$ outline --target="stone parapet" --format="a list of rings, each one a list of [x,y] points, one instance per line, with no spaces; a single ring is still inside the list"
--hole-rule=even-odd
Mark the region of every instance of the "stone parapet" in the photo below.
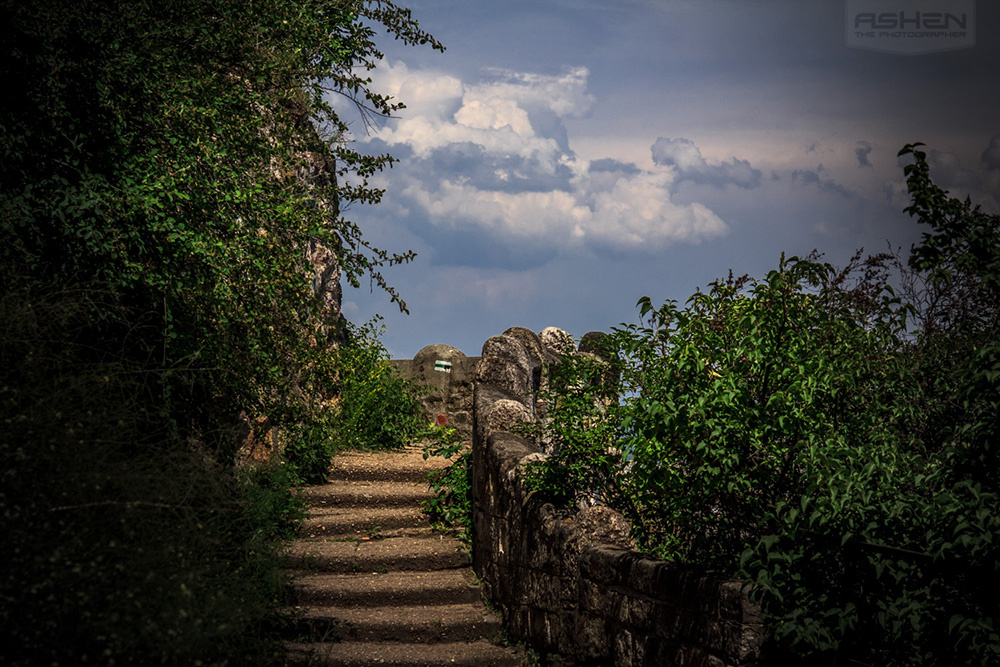
[[[508,636],[545,653],[560,654],[565,664],[634,666],[707,665],[722,667],[759,664],[764,629],[760,610],[750,602],[741,583],[720,578],[709,572],[646,556],[630,549],[629,525],[623,517],[609,507],[595,506],[580,510],[560,510],[523,484],[523,467],[544,457],[539,445],[515,433],[517,423],[538,420],[537,393],[544,379],[544,366],[557,360],[559,351],[565,351],[568,335],[550,328],[537,335],[524,328],[514,328],[487,340],[476,368],[472,407],[473,461],[473,565],[488,600],[501,610]],[[584,347],[590,346],[600,334],[587,334]]]

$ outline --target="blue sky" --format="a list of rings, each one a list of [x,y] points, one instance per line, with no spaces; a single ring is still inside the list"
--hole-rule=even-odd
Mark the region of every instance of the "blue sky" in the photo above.
[[[975,6],[976,47],[910,56],[846,47],[846,0],[728,0],[664,1],[540,0],[533,2],[482,2],[478,0],[412,0],[413,15],[448,48],[444,53],[383,41],[385,60],[371,74],[375,90],[395,96],[408,107],[367,135],[359,118],[355,122],[357,149],[395,154],[401,162],[376,179],[387,192],[381,204],[349,211],[374,243],[389,250],[414,249],[418,259],[385,272],[407,302],[411,315],[403,315],[377,290],[344,288],[344,314],[358,324],[380,313],[388,328],[382,340],[394,358],[409,358],[427,344],[446,343],[477,356],[485,339],[511,326],[561,327],[575,336],[634,320],[639,297],[682,299],[729,271],[760,276],[776,265],[781,252],[803,255],[816,248],[841,265],[860,247],[876,253],[890,244],[906,248],[920,237],[918,225],[901,211],[907,202],[897,151],[909,141],[928,144],[934,180],[959,196],[969,195],[989,211],[1000,212],[1000,6],[981,0]],[[353,112],[341,101],[334,101],[347,119]]]

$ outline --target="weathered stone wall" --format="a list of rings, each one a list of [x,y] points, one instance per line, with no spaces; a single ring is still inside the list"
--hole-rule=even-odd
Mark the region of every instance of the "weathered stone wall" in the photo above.
[[[472,424],[473,381],[478,357],[468,357],[458,349],[444,344],[436,344],[423,347],[412,360],[391,360],[390,364],[405,378],[413,379],[430,390],[421,397],[420,401],[428,418],[440,424],[442,415],[446,424],[456,429],[463,439],[471,441]]]
[[[476,371],[473,410],[473,493],[474,507],[473,562],[487,598],[502,611],[505,628],[513,641],[524,641],[537,650],[561,655],[569,664],[637,666],[696,665],[759,665],[763,628],[759,609],[750,603],[739,583],[718,578],[708,573],[639,554],[629,549],[629,526],[623,517],[607,507],[597,506],[578,511],[559,510],[522,485],[521,467],[544,456],[536,444],[510,431],[520,422],[538,418],[536,395],[543,377],[543,367],[557,359],[556,350],[565,348],[566,334],[548,328],[540,336],[524,328],[513,328],[486,341]],[[587,334],[583,348],[594,338]]]

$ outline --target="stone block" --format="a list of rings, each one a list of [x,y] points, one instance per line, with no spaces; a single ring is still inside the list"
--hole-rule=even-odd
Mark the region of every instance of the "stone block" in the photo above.
[[[613,660],[615,665],[640,665],[644,664],[645,654],[645,644],[640,638],[639,642],[631,630],[626,628],[620,628],[613,638]]]
[[[578,641],[575,632],[575,611],[571,610],[561,610],[553,621],[553,627],[555,631],[555,639],[556,651],[561,655],[573,656],[577,651]]]
[[[529,441],[520,436],[505,432],[493,434],[488,442],[489,454],[491,461],[486,461],[488,465],[492,463],[493,467],[489,472],[495,479],[506,479],[509,472],[517,467],[522,459],[529,455],[538,451]]]
[[[539,339],[545,352],[549,358],[557,358],[561,355],[573,353],[575,345],[572,336],[565,331],[556,327],[548,327],[539,332]]]
[[[588,613],[581,613],[576,616],[574,631],[576,642],[576,649],[574,653],[583,663],[607,664],[610,659],[611,647],[607,638],[613,634],[608,626],[608,621],[601,616]]]
[[[477,425],[482,430],[482,434],[487,438],[494,434],[501,432],[512,433],[519,425],[531,422],[532,415],[529,409],[520,402],[510,399],[498,399],[485,408]]]
[[[682,609],[664,604],[657,609],[653,625],[654,634],[665,641],[680,643],[692,639],[692,629],[696,624],[697,619]]]
[[[722,582],[719,588],[719,615],[721,619],[732,621],[742,621],[744,605],[747,601],[741,582],[733,581]]]
[[[518,642],[533,639],[530,631],[531,627],[528,607],[521,605],[510,605],[505,620],[507,620],[506,628],[512,641]]]
[[[476,367],[476,382],[482,385],[489,385],[521,397],[531,397],[534,392],[533,382],[535,375],[535,369],[540,366],[531,359],[520,341],[509,336],[494,336],[484,343],[482,356]]]
[[[548,611],[561,611],[560,596],[562,582],[560,578],[547,573],[527,568],[519,568],[516,603],[523,604]]]
[[[514,326],[509,328],[502,333],[503,337],[517,341],[525,352],[532,366],[540,366],[544,363],[553,360],[546,355],[542,341],[540,336],[530,329],[523,327]]]
[[[627,576],[628,564],[639,555],[625,548],[617,546],[609,546],[597,544],[589,546],[581,552],[579,567],[583,576],[597,583],[608,585],[617,585],[623,582]]]
[[[641,594],[655,597],[659,597],[661,591],[658,584],[664,576],[664,571],[669,569],[667,562],[662,560],[645,557],[631,561],[627,577],[627,584]]]
[[[514,608],[524,605],[521,601],[521,568],[514,566],[507,566],[498,562],[495,569],[496,575],[498,579],[495,583],[495,589],[498,600],[506,606]]]
[[[578,592],[579,610],[604,617],[610,617],[616,614],[615,610],[616,596],[605,586],[586,579],[581,578]]]
[[[640,594],[622,595],[620,610],[620,617],[621,621],[637,630],[641,630],[646,634],[651,633],[656,609],[655,601]]]

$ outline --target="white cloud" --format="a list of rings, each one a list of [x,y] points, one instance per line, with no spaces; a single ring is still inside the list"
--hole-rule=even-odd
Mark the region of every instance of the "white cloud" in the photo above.
[[[593,215],[586,230],[589,235],[613,247],[638,250],[648,245],[648,249],[655,250],[676,242],[694,242],[724,234],[727,228],[724,222],[714,213],[702,204],[678,205],[671,200],[670,193],[673,177],[667,173],[643,172],[632,177],[621,177],[610,191],[600,192],[594,195]]]
[[[685,180],[721,188],[728,184],[746,189],[757,188],[761,183],[761,171],[753,168],[748,161],[734,158],[729,161],[716,164],[709,164],[693,141],[685,138],[672,139],[659,137],[651,148],[653,162],[658,165],[672,167],[676,170],[679,180]]]
[[[514,101],[496,97],[491,97],[485,100],[466,100],[454,117],[457,123],[474,129],[491,130],[500,130],[508,127],[521,137],[530,138],[533,131],[527,112],[518,106]]]
[[[390,96],[406,105],[406,109],[400,113],[401,117],[444,118],[454,113],[464,93],[464,86],[458,78],[444,73],[431,70],[411,70],[404,62],[388,63],[383,61],[378,68],[378,76],[374,86],[377,92]]]
[[[343,315],[348,318],[356,318],[360,311],[358,304],[354,301],[346,300],[342,303],[341,311]]]
[[[413,154],[392,170],[392,184],[385,197],[415,214],[406,222],[414,232],[441,243],[443,233],[476,233],[466,253],[451,252],[440,261],[474,263],[505,255],[479,251],[475,246],[484,242],[513,245],[529,241],[535,249],[549,249],[533,256],[537,262],[547,261],[554,252],[576,252],[583,248],[652,253],[677,242],[694,243],[726,233],[727,225],[703,203],[676,203],[672,198],[673,185],[682,178],[753,187],[761,175],[742,159],[709,166],[693,143],[683,139],[672,164],[679,168],[645,170],[600,159],[591,171],[592,162],[574,155],[562,120],[587,113],[595,101],[587,91],[587,69],[568,69],[558,76],[487,69],[484,80],[469,85],[447,74],[412,69],[401,63],[383,63],[379,91],[400,98],[408,107],[374,136],[389,146],[405,146]]]
[[[456,229],[471,225],[485,229],[501,239],[513,237],[538,240],[547,237],[567,238],[576,235],[573,231],[578,221],[588,217],[588,210],[578,202],[572,194],[561,191],[510,193],[478,189],[466,183],[444,180],[436,191],[430,191],[418,185],[410,185],[401,194],[425,210],[436,227]]]
[[[561,118],[585,116],[590,110],[595,101],[593,96],[587,92],[588,68],[580,67],[566,70],[562,75],[555,76],[498,69],[486,70],[493,80],[469,87],[465,99],[472,101],[488,98],[498,98],[516,101],[520,105],[524,107],[547,108]]]

